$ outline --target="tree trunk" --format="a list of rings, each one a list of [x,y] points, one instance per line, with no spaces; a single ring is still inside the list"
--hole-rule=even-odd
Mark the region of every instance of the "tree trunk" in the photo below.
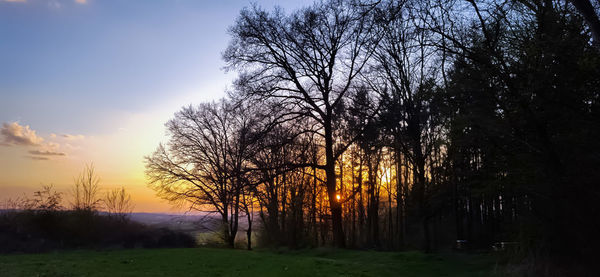
[[[325,120],[325,139],[326,161],[325,172],[326,170],[326,184],[332,217],[333,237],[334,247],[345,248],[345,238],[342,225],[342,209],[340,201],[337,200],[336,195],[336,188],[335,159],[333,151],[333,139],[331,119],[329,118]]]
[[[315,246],[318,246],[318,238],[317,217],[316,199],[317,193],[317,180],[316,173],[317,175],[316,168],[312,166],[313,177],[312,198],[311,204],[312,208],[312,212],[311,219],[314,235],[314,242]]]
[[[592,34],[593,39],[593,43],[596,47],[600,48],[600,20],[593,6],[589,0],[570,0],[570,1],[582,15],[584,19],[588,25]]]
[[[246,208],[247,214],[248,228],[246,233],[247,235],[247,250],[252,250],[252,241],[251,237],[252,233],[252,221],[250,212]]]
[[[232,220],[229,239],[228,244],[229,247],[234,248],[235,246],[235,239],[237,234],[239,221],[239,214],[240,206],[239,208],[240,192],[236,193],[235,202],[233,206],[233,210],[231,216],[233,217]]]
[[[353,193],[351,209],[351,225],[350,246],[355,248],[356,244],[356,199],[355,194],[356,190],[355,185],[355,171],[354,173],[355,163],[354,157],[352,154],[351,167],[351,177],[352,183],[351,181],[352,193]]]
[[[400,148],[401,147],[397,146],[396,153],[396,188],[397,192],[396,197],[396,219],[397,223],[396,223],[399,242],[398,240],[398,247],[402,248],[404,244],[403,221],[403,204],[404,206],[403,195],[402,173],[401,160]]]
[[[359,243],[364,243],[365,241],[364,233],[365,213],[363,199],[363,190],[362,186],[363,182],[363,160],[359,158],[359,165],[358,186],[359,199],[358,206],[358,217]]]

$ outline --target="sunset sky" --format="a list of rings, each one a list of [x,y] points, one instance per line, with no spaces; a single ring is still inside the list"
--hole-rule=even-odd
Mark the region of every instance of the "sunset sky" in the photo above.
[[[164,138],[164,123],[182,106],[221,98],[236,74],[222,71],[221,52],[226,48],[229,38],[227,27],[232,25],[241,8],[251,5],[250,1],[154,1],[36,0],[0,0],[0,201],[24,194],[29,196],[43,185],[54,184],[58,191],[67,193],[75,177],[87,163],[93,163],[101,179],[100,188],[106,189],[123,186],[131,193],[138,212],[178,212],[156,197],[153,191],[147,187],[144,172],[143,156],[150,154]],[[288,11],[304,5],[301,1],[272,1],[257,1],[260,6],[271,9],[276,3]]]

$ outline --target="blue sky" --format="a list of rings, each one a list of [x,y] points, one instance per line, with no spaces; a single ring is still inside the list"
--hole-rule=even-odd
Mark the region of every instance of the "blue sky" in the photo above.
[[[250,1],[97,1],[89,0],[84,4],[79,4],[74,1],[42,1],[30,0],[26,2],[0,2],[0,89],[3,104],[0,113],[0,121],[17,120],[36,126],[41,130],[52,131],[59,129],[72,132],[99,132],[112,127],[104,118],[107,112],[142,110],[190,93],[196,88],[204,88],[208,83],[215,88],[221,87],[221,91],[195,91],[200,99],[218,98],[233,76],[226,75],[221,69],[223,65],[219,55],[225,48],[229,38],[226,32],[243,6],[248,6]],[[275,0],[258,3],[265,7],[273,7]]]
[[[18,140],[0,137],[0,195],[7,195],[48,183],[66,188],[83,164],[93,162],[108,184],[129,184],[140,191],[146,189],[143,177],[143,156],[149,154],[165,138],[163,125],[181,106],[220,98],[235,77],[235,73],[224,73],[221,55],[230,40],[226,29],[233,23],[241,8],[251,5],[251,1],[160,1],[138,0],[115,1],[83,0],[0,0],[0,125],[5,130],[26,130],[20,134],[34,136],[37,144],[17,144]],[[312,1],[257,1],[258,5],[270,9],[276,4],[288,10],[304,6]],[[32,159],[32,151],[47,151],[65,154]]]

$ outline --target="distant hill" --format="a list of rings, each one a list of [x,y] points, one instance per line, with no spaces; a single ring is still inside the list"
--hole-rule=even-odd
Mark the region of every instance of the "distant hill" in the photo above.
[[[201,220],[204,216],[198,215],[186,215],[178,214],[156,213],[131,213],[129,216],[130,219],[137,222],[149,225],[162,224],[168,222],[190,222],[197,221]]]
[[[131,213],[129,217],[132,220],[153,227],[162,227],[185,232],[210,231],[218,230],[219,219],[216,215],[206,214],[179,214],[157,213]]]

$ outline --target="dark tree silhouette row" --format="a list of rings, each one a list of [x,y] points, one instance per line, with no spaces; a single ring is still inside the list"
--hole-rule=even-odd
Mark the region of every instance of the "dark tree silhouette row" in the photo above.
[[[599,8],[587,1],[502,1],[327,1],[287,13],[279,8],[268,11],[256,6],[243,10],[229,31],[232,40],[223,54],[228,69],[240,72],[231,94],[220,101],[182,108],[166,125],[170,140],[146,159],[147,174],[158,193],[167,200],[190,204],[193,209],[217,212],[222,219],[224,240],[233,247],[241,218],[249,222],[260,220],[262,243],[299,247],[309,245],[390,249],[420,248],[427,250],[452,246],[456,240],[465,240],[470,248],[488,248],[497,241],[516,242],[521,253],[554,257],[588,257],[598,247],[599,215],[600,121],[599,113],[600,53],[593,38]],[[589,3],[593,10],[578,10],[583,2]],[[253,224],[246,229],[249,249]]]

